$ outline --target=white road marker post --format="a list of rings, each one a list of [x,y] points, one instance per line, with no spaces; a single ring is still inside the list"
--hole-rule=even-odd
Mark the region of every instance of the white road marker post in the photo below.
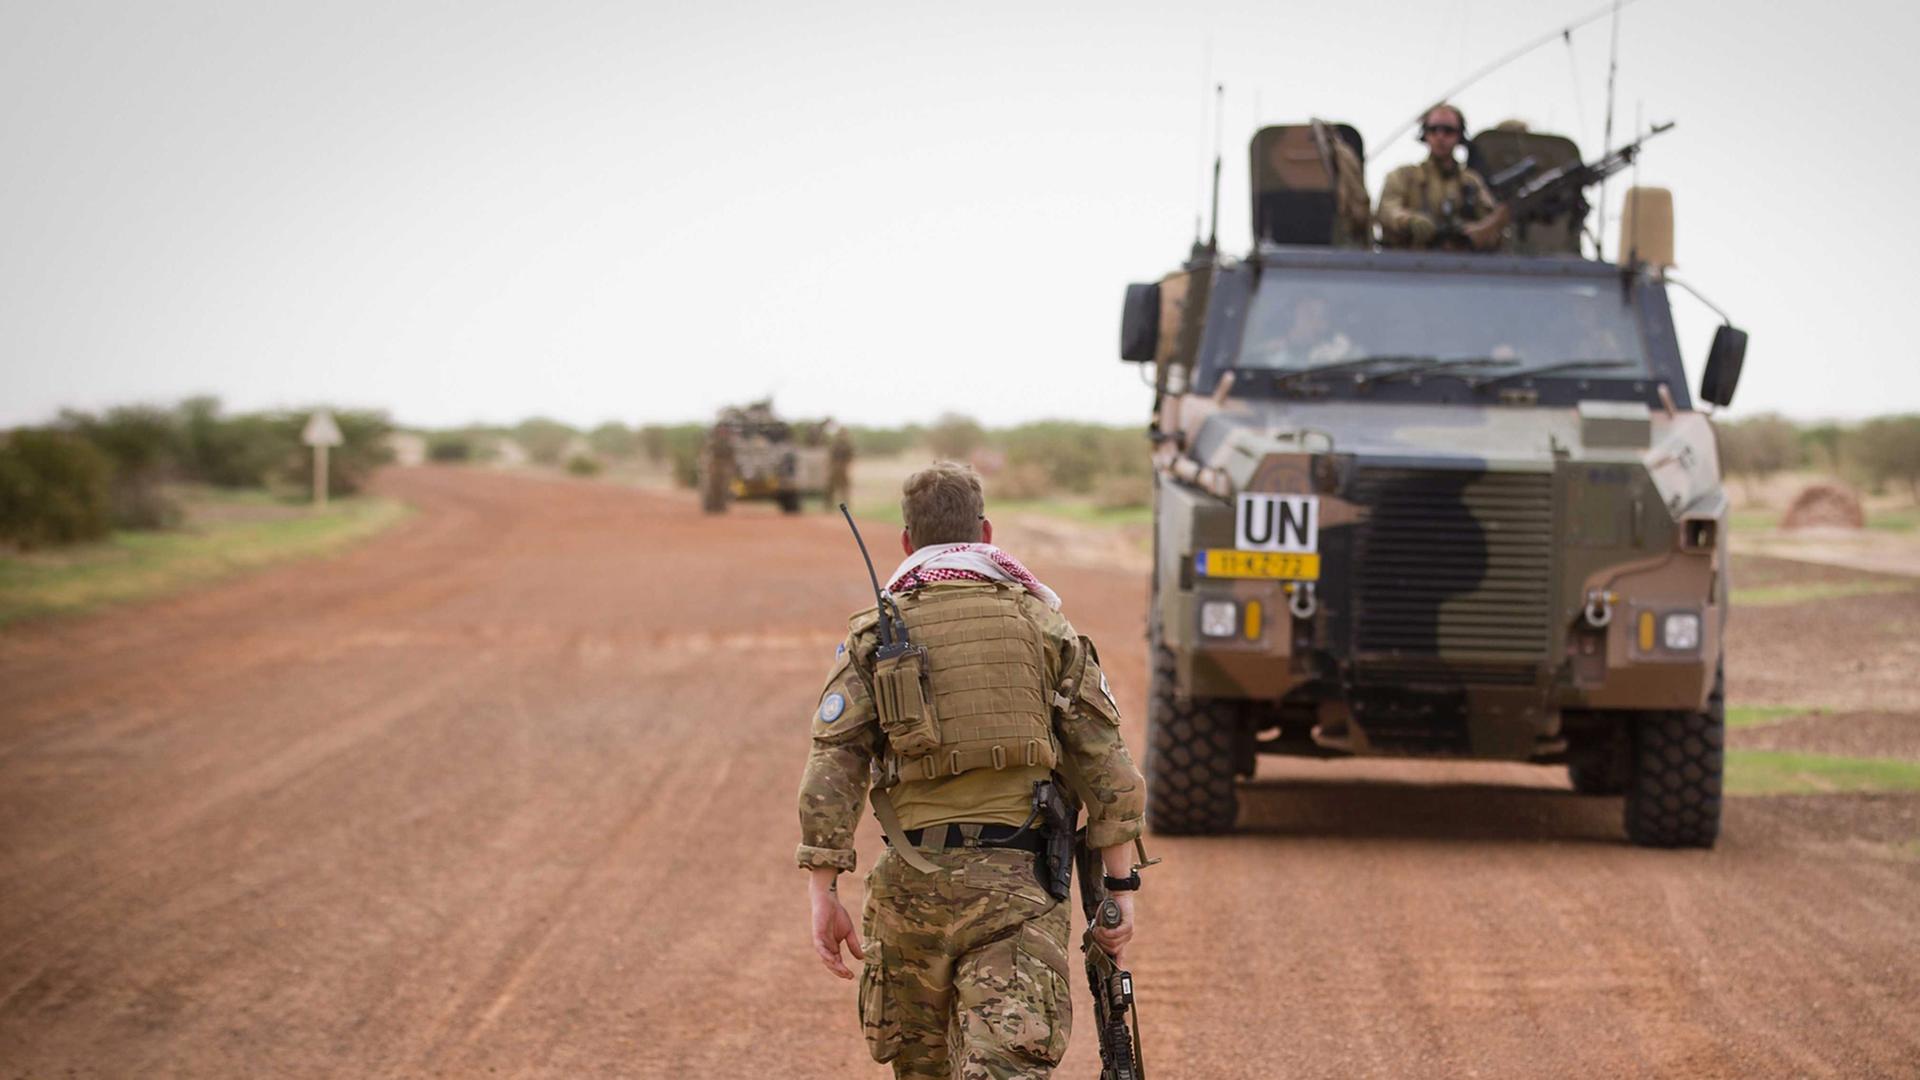
[[[315,411],[309,418],[302,435],[303,442],[314,449],[314,467],[313,471],[314,501],[316,508],[324,508],[327,502],[328,480],[328,452],[330,447],[341,445],[344,440],[340,430],[329,410],[321,409]]]

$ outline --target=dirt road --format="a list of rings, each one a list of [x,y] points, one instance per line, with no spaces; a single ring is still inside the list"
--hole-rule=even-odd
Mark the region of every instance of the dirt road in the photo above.
[[[688,498],[468,471],[417,470],[384,478],[423,512],[401,529],[336,560],[275,570],[189,596],[90,618],[17,627],[0,636],[0,1077],[342,1076],[878,1076],[856,1035],[851,986],[825,975],[807,947],[793,800],[813,696],[864,582],[838,522],[746,511],[706,520]],[[1911,1075],[1920,1067],[1920,856],[1920,799],[1883,797],[1733,799],[1715,852],[1652,853],[1623,845],[1616,800],[1572,796],[1557,770],[1528,767],[1263,764],[1240,836],[1156,843],[1136,957],[1154,1076]],[[1140,576],[1035,559],[1081,628],[1099,638],[1137,747],[1144,692]],[[1735,636],[1734,681],[1765,664],[1744,642],[1764,638],[1765,614]],[[1084,1030],[1060,1076],[1093,1077],[1093,1048]],[[863,830],[863,866],[879,848],[871,822]]]

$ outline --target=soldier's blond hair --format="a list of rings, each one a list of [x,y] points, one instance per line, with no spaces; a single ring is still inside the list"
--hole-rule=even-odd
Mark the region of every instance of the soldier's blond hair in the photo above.
[[[968,465],[942,461],[913,474],[903,483],[902,515],[911,543],[917,548],[933,544],[978,542],[981,538],[981,522],[984,516],[984,499],[980,476]]]

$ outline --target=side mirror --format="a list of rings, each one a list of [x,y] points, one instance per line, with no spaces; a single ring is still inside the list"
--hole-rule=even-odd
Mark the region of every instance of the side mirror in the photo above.
[[[1730,405],[1741,374],[1749,334],[1730,325],[1722,325],[1717,330],[1711,346],[1702,380],[1700,394],[1701,398],[1718,406]]]
[[[1156,284],[1129,284],[1126,291],[1120,335],[1120,356],[1126,362],[1140,363],[1154,360],[1158,349],[1160,310],[1160,285]]]

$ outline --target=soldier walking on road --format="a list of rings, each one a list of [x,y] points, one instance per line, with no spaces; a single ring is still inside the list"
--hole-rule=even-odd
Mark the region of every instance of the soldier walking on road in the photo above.
[[[1120,737],[1118,712],[1092,646],[1059,612],[1059,598],[1012,557],[993,546],[978,476],[964,466],[941,462],[912,476],[904,485],[902,546],[908,557],[888,580],[910,641],[925,650],[925,696],[917,677],[901,680],[900,656],[876,660],[882,611],[870,608],[853,616],[812,716],[812,744],[798,800],[802,837],[796,860],[809,874],[813,945],[828,971],[850,980],[841,945],[863,962],[858,997],[863,1031],[874,1060],[893,1063],[895,1078],[998,1080],[1048,1077],[1067,1047],[1071,1021],[1067,954],[1070,912],[1040,881],[1035,858],[1045,842],[1034,819],[1035,786],[1075,772],[1088,797],[1087,842],[1098,848],[1123,918],[1117,928],[1094,930],[1100,946],[1119,960],[1134,931],[1133,890],[1139,886],[1126,849],[1142,832],[1146,788]],[[858,937],[837,894],[837,874],[855,869],[853,833],[871,782],[873,806],[890,845],[868,876],[862,930]]]
[[[850,466],[854,456],[854,447],[850,434],[845,427],[836,424],[829,446],[829,469],[826,504],[829,509],[843,502],[851,502]]]
[[[1422,122],[1421,139],[1431,151],[1426,161],[1399,167],[1389,174],[1383,186],[1377,215],[1383,246],[1421,249],[1433,247],[1489,249],[1501,242],[1499,219],[1492,217],[1497,206],[1482,176],[1457,161],[1455,155],[1465,136],[1464,114],[1454,105],[1442,103],[1429,109]]]

